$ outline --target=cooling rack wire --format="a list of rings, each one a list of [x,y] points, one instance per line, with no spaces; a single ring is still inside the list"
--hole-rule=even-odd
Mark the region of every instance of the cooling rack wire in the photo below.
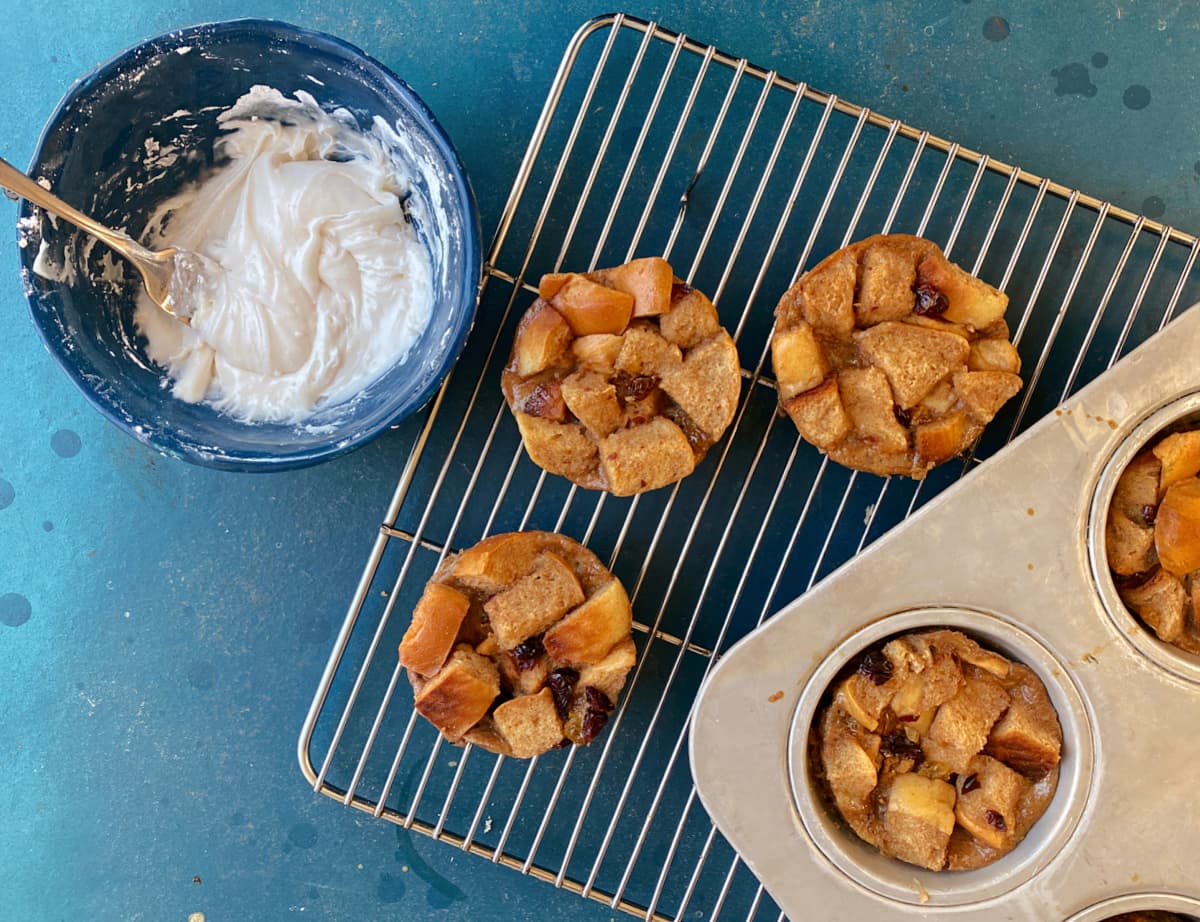
[[[685,751],[692,703],[705,674],[731,644],[990,455],[1168,321],[1196,296],[1197,239],[796,82],[651,23],[615,14],[584,23],[567,49],[520,167],[484,266],[477,325],[456,368],[427,409],[329,658],[297,745],[301,766],[315,790],[363,811],[646,919],[783,919],[778,907],[712,824],[695,794]],[[997,416],[969,459],[937,468],[921,483],[849,472],[824,460],[778,415],[767,355],[774,303],[794,278],[832,250],[867,235],[891,231],[919,234],[938,242],[952,259],[1005,291],[1027,387]],[[540,471],[526,458],[497,384],[517,320],[533,300],[541,273],[616,264],[651,253],[665,256],[684,280],[709,294],[738,344],[744,382],[735,423],[695,473],[674,487],[626,500],[585,491]],[[448,745],[415,713],[394,652],[422,586],[445,555],[494,533],[528,528],[562,531],[586,543],[631,588],[639,659],[608,729],[596,743],[521,761]]]

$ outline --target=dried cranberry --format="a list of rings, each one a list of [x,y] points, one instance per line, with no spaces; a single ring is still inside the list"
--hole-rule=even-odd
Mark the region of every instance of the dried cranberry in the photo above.
[[[569,738],[565,737],[557,743],[553,748],[556,749],[563,749],[573,744]]]
[[[1126,575],[1113,573],[1114,582],[1118,588],[1125,589],[1135,589],[1140,587],[1149,581],[1155,574],[1158,570],[1141,571],[1133,574]]]
[[[551,690],[556,709],[561,719],[566,719],[570,706],[574,688],[579,678],[579,673],[573,669],[563,668],[550,673],[547,677],[546,684]]]
[[[672,304],[688,294],[692,293],[693,287],[684,282],[674,282],[672,286],[671,297]]]
[[[897,420],[902,426],[907,427],[911,426],[911,416],[909,412],[897,405],[894,408],[894,414]]]
[[[985,814],[985,820],[991,825],[999,831],[1003,832],[1007,830],[1007,824],[1002,815],[997,811],[989,809]]]
[[[934,286],[927,283],[921,283],[915,289],[915,304],[913,310],[915,314],[922,316],[940,316],[945,313],[949,306],[948,300],[944,294]]]
[[[911,759],[915,767],[921,764],[924,758],[924,754],[919,744],[909,739],[906,734],[901,731],[895,731],[884,736],[881,741],[880,750],[885,756],[891,756],[901,759]]]
[[[881,651],[875,650],[866,654],[858,666],[857,672],[867,677],[877,686],[884,684],[893,676],[893,664]]]
[[[898,719],[902,722],[910,723],[915,722],[919,719],[919,715],[899,715]]]
[[[952,785],[956,785],[958,780],[958,773],[952,772],[948,777],[948,782]]]
[[[601,691],[592,686],[586,686],[585,691],[586,708],[583,716],[580,735],[583,743],[590,743],[602,731],[614,706],[610,699]]]
[[[961,788],[961,793],[965,794],[981,787],[977,774],[973,773],[964,778]]]
[[[536,385],[522,403],[521,410],[527,414],[532,416],[562,421],[566,411],[565,405],[558,382],[547,382]]]
[[[519,644],[511,650],[511,655],[519,671],[525,671],[534,668],[540,658],[545,652],[541,635],[536,635]]]
[[[642,400],[649,396],[659,385],[659,377],[652,375],[631,375],[621,371],[613,381],[618,398],[622,405],[626,402],[634,402]]]
[[[1151,504],[1145,504],[1141,510],[1141,518],[1145,525],[1149,527],[1153,527],[1155,523],[1158,509],[1157,505]]]

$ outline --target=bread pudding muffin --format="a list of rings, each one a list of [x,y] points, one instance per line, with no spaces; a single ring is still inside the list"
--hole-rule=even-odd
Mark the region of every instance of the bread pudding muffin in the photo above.
[[[447,557],[424,589],[399,648],[400,663],[405,667],[415,695],[415,708],[452,743],[471,742],[493,752],[525,759],[563,745],[590,743],[603,729],[636,658],[630,602],[622,585],[590,551],[566,536],[545,532],[520,532],[492,536],[460,554]]]
[[[878,235],[836,251],[802,276],[779,301],[771,347],[780,404],[805,440],[844,466],[881,475],[902,474],[921,480],[932,467],[970,448],[1004,403],[1021,389],[1020,360],[1004,319],[1008,297],[948,261],[933,242],[909,235]]]
[[[583,487],[627,496],[669,485],[688,475],[732,422],[740,394],[740,368],[736,349],[707,296],[676,279],[667,261],[652,257],[588,273],[554,273],[541,278],[538,298],[519,322],[509,363],[502,373],[502,389],[520,430],[527,453],[536,464]]]
[[[1030,668],[985,649],[958,631],[939,630],[902,635],[864,653],[832,688],[810,735],[810,756],[825,796],[856,834],[888,856],[932,870],[965,870],[986,866],[1012,850],[1049,806],[1057,785],[1062,743],[1062,729],[1043,684]]]
[[[1115,487],[1106,522],[1106,554],[1119,593],[1127,608],[1154,631],[1160,640],[1194,655],[1200,655],[1200,476],[1200,428],[1177,430],[1158,437],[1129,463]]]

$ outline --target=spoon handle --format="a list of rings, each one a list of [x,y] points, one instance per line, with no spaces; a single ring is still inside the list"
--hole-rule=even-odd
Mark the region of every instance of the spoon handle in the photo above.
[[[102,225],[45,189],[35,181],[0,157],[0,186],[55,215],[68,221],[100,239],[118,252],[130,259],[154,259],[154,254],[125,234]]]

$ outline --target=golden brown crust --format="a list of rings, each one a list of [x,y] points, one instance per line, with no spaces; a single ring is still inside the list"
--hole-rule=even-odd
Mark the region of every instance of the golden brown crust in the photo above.
[[[668,262],[652,257],[584,274],[558,273],[542,277],[538,298],[519,322],[510,359],[501,376],[502,390],[518,424],[527,453],[535,463],[584,487],[628,496],[666,486],[688,475],[727,429],[735,413],[742,386],[736,348],[707,297],[674,278]]]
[[[1014,848],[1047,807],[1056,788],[1062,741],[1062,729],[1042,683],[1030,668],[983,649],[960,632],[941,630],[900,636],[858,658],[854,672],[839,679],[818,718],[811,742],[811,757],[828,798],[856,834],[889,856],[934,870],[976,868],[992,862]]]
[[[1106,558],[1121,598],[1132,613],[1153,630],[1158,639],[1200,657],[1200,428],[1192,424],[1190,428],[1179,428],[1157,437],[1127,465],[1117,482],[1106,520]]]
[[[500,754],[526,759],[565,742],[587,743],[601,730],[637,657],[631,636],[632,614],[626,590],[594,554],[564,535],[546,532],[519,532],[493,536],[444,561],[426,587],[398,653],[415,693],[416,708],[452,742],[469,742]],[[430,668],[442,645],[455,650]]]
[[[859,241],[825,258],[790,287],[778,304],[771,352],[781,405],[805,439],[842,465],[882,475],[901,474],[920,479],[933,467],[971,447],[1002,405],[1021,388],[1020,362],[1002,318],[1008,298],[949,262],[933,242],[909,235],[878,235]]]

